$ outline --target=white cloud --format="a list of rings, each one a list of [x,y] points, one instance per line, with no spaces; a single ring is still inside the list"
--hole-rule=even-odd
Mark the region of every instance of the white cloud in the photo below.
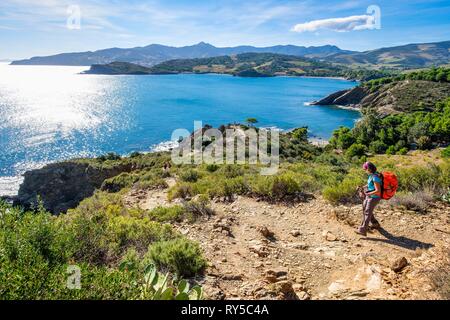
[[[370,15],[357,15],[355,16],[351,16],[339,18],[333,18],[327,19],[315,20],[308,22],[295,25],[291,30],[297,32],[313,32],[317,31],[321,29],[326,29],[335,31],[340,32],[345,32],[359,30],[375,29],[375,20],[374,16]]]

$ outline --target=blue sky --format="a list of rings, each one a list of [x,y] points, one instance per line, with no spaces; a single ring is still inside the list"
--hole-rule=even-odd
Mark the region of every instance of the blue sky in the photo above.
[[[155,43],[177,46],[189,45],[204,41],[217,46],[229,46],[244,45],[267,46],[280,44],[315,45],[334,44],[344,49],[365,50],[417,42],[430,42],[450,40],[450,0],[399,0],[364,1],[257,0],[152,0],[148,1],[88,0],[0,0],[0,59],[11,58],[15,59],[66,52],[94,50],[112,47],[127,47],[142,46]],[[67,29],[68,8],[76,4],[81,11],[80,29]],[[379,6],[381,15],[381,28],[367,28],[365,21],[373,16],[366,11],[370,5]]]

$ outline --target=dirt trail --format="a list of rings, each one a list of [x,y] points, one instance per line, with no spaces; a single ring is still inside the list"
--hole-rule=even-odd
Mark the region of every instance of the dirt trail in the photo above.
[[[185,222],[174,226],[189,238],[199,242],[210,264],[204,277],[196,279],[202,283],[209,298],[216,299],[438,299],[443,297],[433,287],[429,278],[436,274],[442,278],[442,266],[448,269],[450,248],[450,207],[442,204],[434,206],[424,215],[390,209],[385,203],[376,210],[376,215],[383,228],[379,230],[371,230],[365,239],[354,233],[354,228],[361,220],[361,206],[345,207],[334,207],[320,198],[290,206],[269,203],[239,196],[233,203],[216,202],[211,204],[216,213],[212,218],[191,224]],[[168,205],[166,190],[150,191],[139,199],[128,197],[130,203],[138,204],[143,208],[149,209],[157,205]]]

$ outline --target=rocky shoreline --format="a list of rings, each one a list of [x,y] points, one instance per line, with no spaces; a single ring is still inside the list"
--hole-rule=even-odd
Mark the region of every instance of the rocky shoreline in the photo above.
[[[20,205],[29,208],[36,207],[41,202],[45,209],[56,214],[65,212],[69,209],[74,208],[84,199],[91,196],[95,190],[101,187],[103,181],[124,172],[129,172],[133,169],[131,164],[126,164],[110,167],[96,166],[80,161],[75,160],[49,164],[40,169],[28,171],[24,174],[24,181],[20,186],[17,197],[8,197],[8,201],[13,201],[14,205]]]

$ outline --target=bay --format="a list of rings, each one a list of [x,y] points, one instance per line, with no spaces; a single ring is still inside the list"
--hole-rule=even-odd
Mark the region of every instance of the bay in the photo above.
[[[308,102],[319,99],[333,92],[353,87],[357,83],[338,79],[287,77],[261,78],[244,78],[213,74],[200,75],[190,74],[156,76],[119,76],[85,75],[80,74],[87,67],[37,66],[12,66],[0,63],[0,195],[10,195],[16,192],[22,174],[27,170],[40,167],[47,163],[77,157],[93,157],[110,151],[125,155],[135,151],[150,151],[160,143],[170,140],[173,131],[182,127],[192,132],[194,120],[214,126],[236,122],[244,122],[247,117],[257,118],[261,127],[275,127],[285,130],[308,125],[311,136],[328,140],[335,128],[343,125],[351,127],[360,116],[358,112],[330,106],[309,106]]]

